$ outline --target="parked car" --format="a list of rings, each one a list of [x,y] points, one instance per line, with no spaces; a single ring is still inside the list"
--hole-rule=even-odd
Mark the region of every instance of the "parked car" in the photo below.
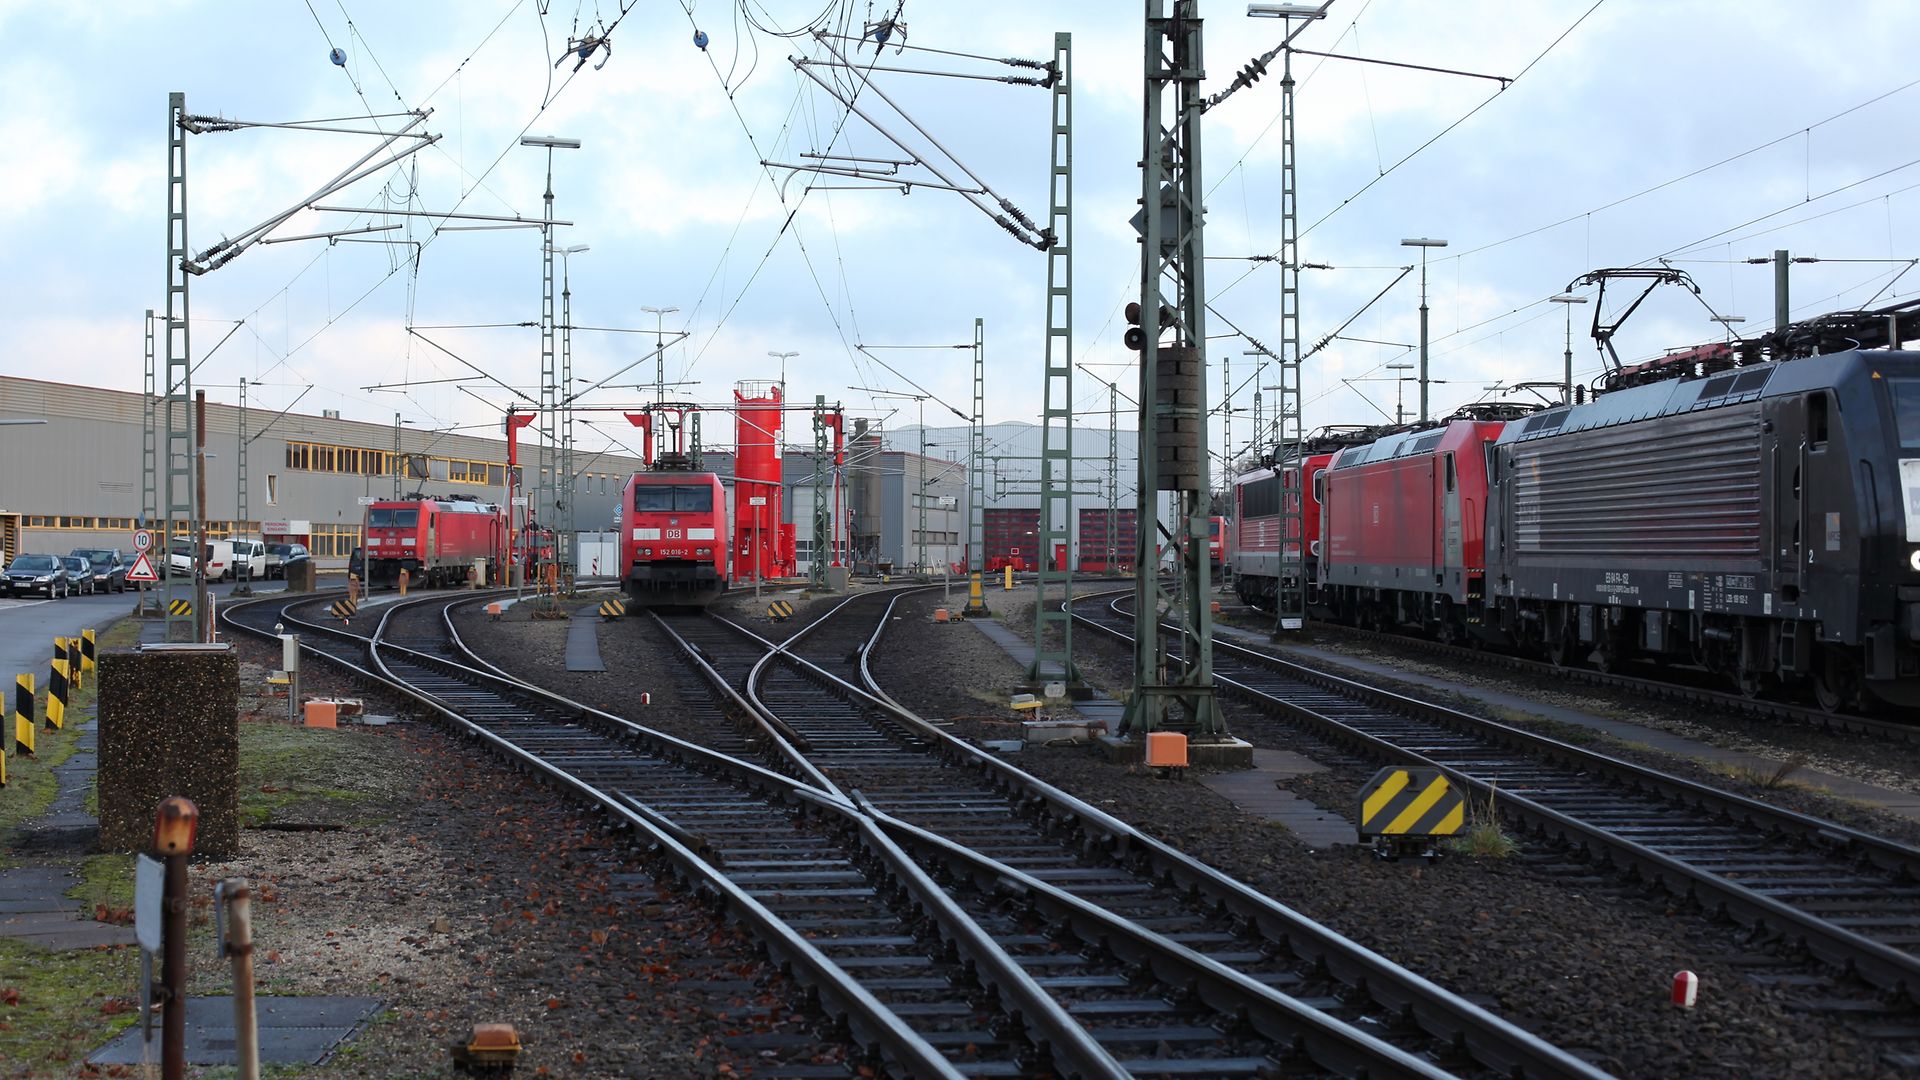
[[[91,595],[97,591],[95,584],[93,567],[89,559],[83,556],[69,555],[61,560],[65,567],[68,576],[70,592],[74,594]]]
[[[286,577],[286,564],[309,558],[309,551],[304,545],[296,543],[274,543],[266,545],[266,575],[269,579]]]
[[[23,554],[16,557],[4,574],[8,594],[16,596],[27,593],[44,593],[50,599],[63,598],[69,594],[71,587],[66,566],[57,556],[37,554]]]
[[[91,563],[95,589],[101,592],[124,592],[128,588],[127,573],[129,568],[118,549],[75,549],[69,555],[83,557]]]
[[[232,538],[219,542],[226,544],[233,553],[231,575],[239,580],[250,580],[268,577],[268,562],[265,545],[262,541],[239,538]]]

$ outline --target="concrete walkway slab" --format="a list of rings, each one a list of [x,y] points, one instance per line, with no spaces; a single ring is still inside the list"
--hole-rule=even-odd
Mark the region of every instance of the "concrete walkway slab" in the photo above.
[[[37,861],[0,870],[0,938],[19,940],[51,951],[134,944],[133,928],[83,918],[80,903],[66,894],[81,882],[73,860],[94,849],[98,831],[98,821],[86,811],[86,799],[94,784],[97,766],[97,728],[91,711],[70,725],[77,733],[74,754],[52,771],[58,786],[49,812],[23,824],[8,837],[8,855]]]
[[[597,634],[600,620],[597,605],[592,605],[576,611],[569,620],[565,651],[566,670],[570,672],[604,672],[606,668],[599,651]]]
[[[974,628],[1005,652],[1024,669],[1030,669],[1035,657],[1035,648],[996,619],[967,619],[967,625]],[[1118,733],[1124,718],[1124,704],[1103,692],[1093,688],[1091,696],[1073,700],[1072,705],[1077,713],[1089,720],[1104,723],[1108,733]]]
[[[1530,697],[1428,675],[1311,646],[1288,646],[1277,649],[1282,656],[1325,669],[1337,669],[1389,678],[1408,685],[1452,694],[1489,705],[1597,731],[1623,741],[1642,744],[1662,752],[1715,764],[1743,767],[1769,773],[1785,764],[1779,759],[1719,746],[1652,727],[1541,702]],[[1793,773],[1793,779],[1830,791],[1835,796],[1870,803],[1902,817],[1920,820],[1920,794],[1876,785],[1816,769],[1802,767]],[[1273,650],[1267,635],[1234,627],[1216,626],[1216,634],[1265,650]]]
[[[1233,802],[1241,810],[1282,824],[1313,849],[1357,844],[1355,825],[1350,821],[1286,790],[1279,785],[1298,776],[1325,771],[1326,767],[1296,752],[1260,748],[1253,749],[1253,769],[1203,774],[1198,782]]]
[[[364,997],[316,996],[312,997],[258,997],[255,1002],[260,1060],[263,1064],[316,1064],[382,1007],[380,999]],[[199,996],[187,998],[185,1061],[187,1065],[233,1065],[237,1060],[232,998]],[[88,1058],[89,1065],[131,1065],[159,1059],[158,1031],[150,1047],[143,1046],[141,1031],[136,1025]]]

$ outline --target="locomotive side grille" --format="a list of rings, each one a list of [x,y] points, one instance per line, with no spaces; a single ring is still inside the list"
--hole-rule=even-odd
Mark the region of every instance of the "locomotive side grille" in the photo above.
[[[1702,411],[1677,424],[1670,420],[1660,442],[1649,445],[1641,425],[1627,424],[1523,443],[1514,450],[1516,543],[1520,555],[1616,557],[1627,559],[1739,559],[1759,562],[1762,556],[1762,462],[1758,405]]]

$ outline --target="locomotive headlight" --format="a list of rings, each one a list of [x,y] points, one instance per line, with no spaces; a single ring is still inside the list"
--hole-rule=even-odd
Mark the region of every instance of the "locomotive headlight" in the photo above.
[[[711,557],[713,553],[712,548],[698,548],[696,553],[698,557]],[[1916,558],[1920,558],[1920,552],[1916,552]]]
[[[653,549],[646,547],[641,547],[636,550],[640,556],[651,556],[653,553]]]
[[[1916,548],[1910,555],[1910,567],[1916,571],[1920,571],[1920,548]]]

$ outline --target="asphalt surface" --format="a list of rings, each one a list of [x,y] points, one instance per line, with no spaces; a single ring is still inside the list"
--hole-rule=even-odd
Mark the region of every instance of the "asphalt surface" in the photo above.
[[[10,695],[14,675],[24,672],[34,673],[37,686],[47,679],[52,654],[52,639],[57,636],[75,636],[88,627],[100,630],[133,610],[138,594],[132,591],[120,594],[76,595],[52,602],[40,597],[0,598],[0,682]],[[284,581],[252,582],[255,594],[284,590]],[[213,594],[222,600],[233,591],[233,584],[212,585]]]

